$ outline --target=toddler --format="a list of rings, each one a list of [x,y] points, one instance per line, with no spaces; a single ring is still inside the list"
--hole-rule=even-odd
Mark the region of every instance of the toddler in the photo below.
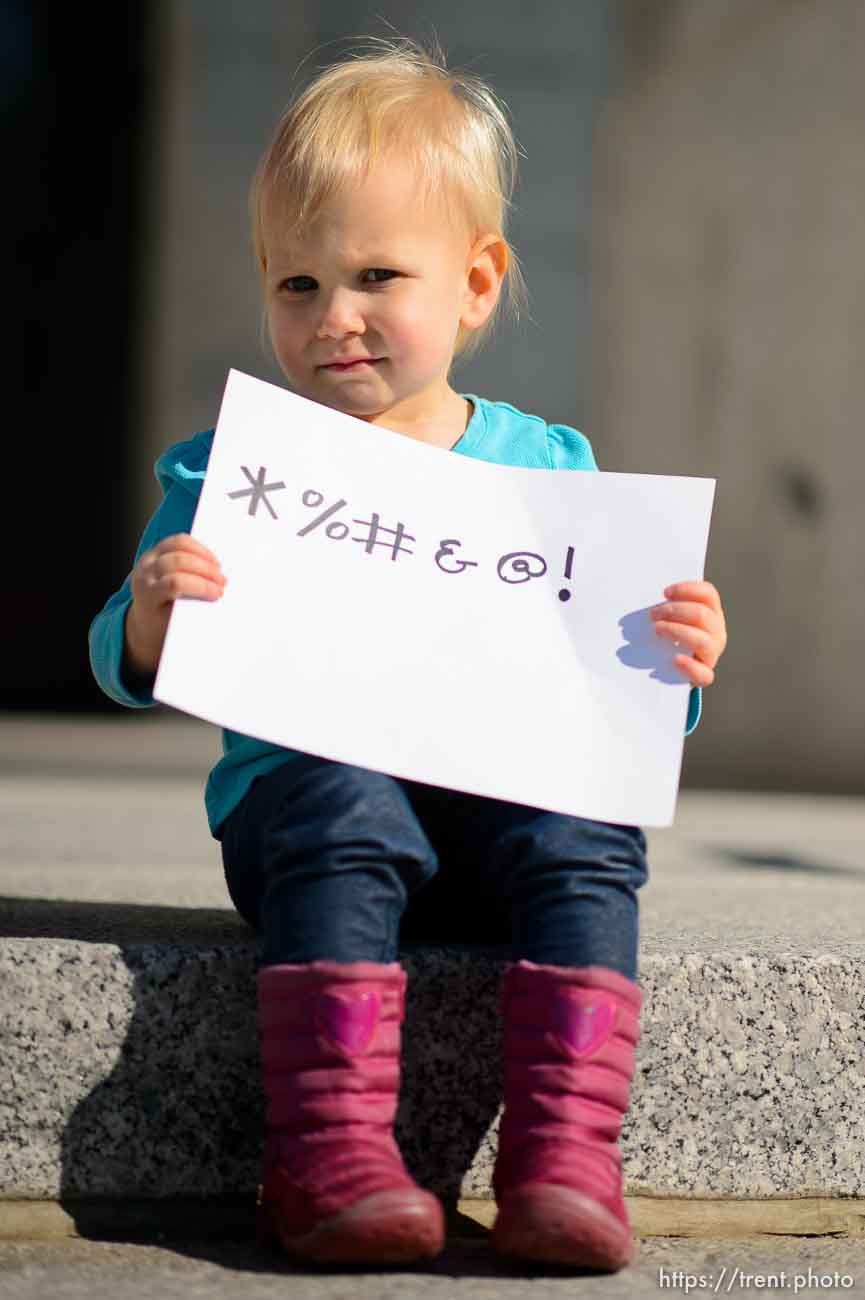
[[[618,1137],[629,1097],[642,1001],[637,979],[637,891],[648,875],[643,831],[430,786],[295,751],[227,731],[204,795],[211,832],[220,842],[232,903],[263,937],[257,989],[267,1124],[259,1213],[260,1230],[297,1260],[399,1263],[435,1256],[444,1246],[443,1206],[406,1171],[392,1131],[398,1099],[406,974],[396,959],[400,935],[510,941],[512,958],[501,981],[505,1091],[493,1185],[498,1211],[491,1242],[502,1253],[530,1260],[613,1271],[632,1258],[632,1236],[623,1200]],[[529,468],[595,471],[591,445],[578,431],[450,386],[454,360],[474,354],[494,324],[503,287],[518,301],[525,289],[505,231],[518,155],[502,104],[480,77],[449,71],[440,52],[400,37],[322,70],[281,119],[252,184],[252,223],[270,340],[291,388],[313,401],[458,455]],[[189,534],[214,435],[212,430],[171,446],[155,464],[165,497],[145,529],[129,576],[92,622],[89,653],[96,680],[112,699],[130,707],[148,707],[170,614],[176,598],[219,600],[226,582],[217,557]],[[674,662],[692,686],[687,731],[698,723],[701,696],[727,641],[717,589],[704,580],[675,583],[652,613],[657,632],[683,647]]]

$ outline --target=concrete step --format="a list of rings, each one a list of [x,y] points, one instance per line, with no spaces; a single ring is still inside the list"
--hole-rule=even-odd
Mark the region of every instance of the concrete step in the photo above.
[[[199,798],[212,753],[212,728],[150,717],[145,746],[136,744],[135,723],[125,718],[127,762],[106,741],[106,722],[63,724],[56,738],[45,722],[22,723],[32,760],[20,768],[0,748],[0,820],[6,829],[0,862],[0,1194],[9,1204],[45,1200],[70,1206],[122,1200],[249,1202],[257,1182],[263,1119],[255,1028],[255,944],[227,901],[217,846],[208,836]],[[675,828],[649,834],[653,877],[642,893],[643,1036],[622,1145],[626,1193],[644,1204],[797,1203],[828,1231],[858,1231],[865,1195],[865,944],[863,936],[865,800],[684,790]],[[409,978],[398,1138],[414,1176],[448,1201],[488,1199],[501,1095],[498,984],[509,954],[502,949],[406,943],[399,954]],[[168,781],[159,762],[159,745],[176,758]]]
[[[254,950],[250,945],[105,944],[47,939],[6,939],[0,951],[3,1008],[0,1035],[0,1142],[4,1196],[14,1198],[245,1196],[255,1188],[263,1125],[255,1033]],[[865,1093],[862,959],[713,956],[675,952],[645,958],[641,981],[647,1003],[632,1105],[623,1133],[624,1169],[628,1193],[643,1196],[752,1197],[865,1196]],[[409,977],[402,1094],[396,1132],[410,1167],[420,1181],[446,1197],[489,1197],[501,1089],[496,996],[503,961],[493,952],[426,948],[400,952]]]

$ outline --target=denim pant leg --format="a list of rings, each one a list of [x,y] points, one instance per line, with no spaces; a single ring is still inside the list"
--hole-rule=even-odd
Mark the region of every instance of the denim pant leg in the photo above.
[[[392,962],[396,959],[400,922],[409,895],[431,879],[438,869],[438,859],[398,782],[388,775],[303,753],[256,780],[241,803],[224,824],[222,850],[229,893],[237,909],[263,937],[262,965],[307,963],[315,960]]]
[[[440,891],[454,881],[454,907],[459,907],[458,877],[473,869],[480,873],[479,886],[496,908],[503,903],[510,912],[512,959],[567,966],[604,965],[636,981],[638,970],[638,890],[648,878],[645,835],[639,827],[599,822],[504,801],[460,793],[448,804],[449,844],[458,844],[462,865],[441,853],[441,871],[434,884]],[[423,821],[431,842],[440,848],[434,827]],[[412,904],[422,905],[423,891]]]

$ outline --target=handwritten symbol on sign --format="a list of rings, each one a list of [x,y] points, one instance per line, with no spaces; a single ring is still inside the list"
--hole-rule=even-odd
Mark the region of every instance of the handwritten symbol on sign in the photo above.
[[[411,548],[402,544],[404,538],[410,541],[416,541],[414,535],[408,534],[402,522],[398,522],[396,530],[380,524],[380,517],[377,512],[373,512],[370,520],[355,519],[354,522],[368,525],[369,531],[367,537],[356,537],[351,540],[365,544],[366,553],[371,554],[375,546],[388,546],[391,550],[390,559],[395,562],[399,553],[414,554]],[[378,537],[379,530],[393,535],[393,541]]]
[[[323,522],[347,504],[346,499],[340,499],[297,533],[298,536],[304,536],[316,528]],[[328,536],[335,539],[344,539],[349,530],[348,525],[342,522],[335,522],[328,525],[325,531]],[[317,507],[323,502],[323,494],[311,489],[303,492],[302,499],[304,506]]]
[[[268,484],[264,482],[267,469],[260,467],[256,479],[245,465],[240,467],[253,487],[227,493],[230,499],[236,499],[249,496],[250,500],[248,512],[250,516],[255,516],[259,502],[265,505],[275,520],[277,516],[266,496],[267,492],[286,488],[285,483],[281,481]]]
[[[564,575],[566,579],[570,580],[572,573],[572,566],[574,555],[574,547],[568,547],[567,552],[565,571]],[[566,602],[571,598],[571,592],[566,588],[561,588],[558,593],[559,601]]]
[[[380,523],[380,516],[374,511],[370,520],[354,518],[353,522],[366,525],[369,530],[367,536],[353,537],[353,541],[363,543],[367,554],[371,554],[375,546],[389,546],[391,550],[391,559],[396,560],[398,554],[403,552],[413,554],[410,548],[402,544],[404,538],[412,542],[417,539],[405,531],[404,525],[400,521],[395,529],[388,528]],[[340,499],[302,529],[298,531],[298,536],[303,536],[309,533],[347,504],[346,499]],[[339,540],[344,539],[348,532],[348,525],[341,521],[335,521],[327,526],[325,531],[328,536]],[[302,498],[304,505],[318,507],[323,502],[323,495],[312,488],[303,493]],[[395,541],[391,542],[377,537],[379,532],[394,534]]]
[[[502,556],[497,564],[497,574],[501,580],[510,584],[524,583],[534,577],[541,577],[548,570],[544,558],[536,553],[528,552],[513,552]],[[513,573],[524,575],[519,577],[508,577],[506,571],[509,564]],[[531,566],[531,560],[537,560],[541,567],[533,570]]]
[[[467,567],[478,567],[478,562],[462,560],[456,557],[454,548],[462,545],[461,539],[450,538],[441,540],[439,547],[434,558],[437,565],[443,572],[451,574],[463,572]],[[452,556],[456,568],[448,568],[443,561]]]

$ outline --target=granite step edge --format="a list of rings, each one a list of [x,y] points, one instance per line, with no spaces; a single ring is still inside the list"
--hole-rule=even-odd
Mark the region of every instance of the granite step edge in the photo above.
[[[128,946],[10,938],[0,947],[0,1197],[42,1199],[247,1195],[256,1182],[262,1123],[254,1006],[255,948],[242,945],[196,949],[166,943]],[[630,1108],[622,1130],[626,1191],[637,1197],[736,1198],[865,1197],[865,1107],[865,990],[862,961],[825,954],[777,956],[672,953],[645,957],[640,970],[645,1009]],[[399,953],[409,976],[397,1134],[413,1174],[435,1191],[473,1199],[489,1197],[501,1093],[498,994],[503,953],[420,946]]]

